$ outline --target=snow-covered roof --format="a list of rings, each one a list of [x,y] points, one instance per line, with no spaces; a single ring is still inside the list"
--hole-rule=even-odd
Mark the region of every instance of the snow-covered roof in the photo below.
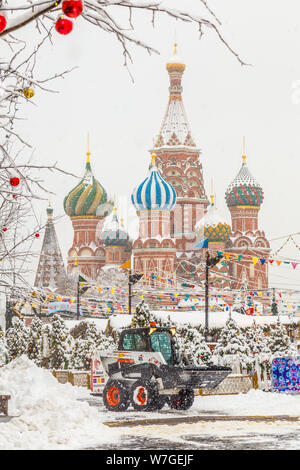
[[[175,325],[191,324],[193,326],[205,326],[205,311],[192,311],[194,312],[187,311],[183,312],[161,311],[153,311],[156,317],[167,318],[169,315],[172,322],[173,321]],[[253,319],[259,326],[276,324],[278,316],[269,315],[253,316],[245,315],[232,311],[231,318],[235,320],[240,328],[249,327],[253,324]],[[209,311],[209,328],[220,328],[224,327],[226,322],[229,318],[229,311]],[[295,317],[292,319],[287,315],[280,315],[280,320],[282,324],[289,324],[295,322],[300,322],[300,317],[299,319]]]
[[[159,134],[160,146],[163,144],[168,146],[172,145],[177,147],[178,145],[189,146],[195,146],[195,145],[191,138],[191,131],[189,123],[187,117],[182,99],[171,99],[168,105]],[[187,143],[187,139],[190,139],[192,144],[188,145]],[[173,137],[176,136],[176,139]]]

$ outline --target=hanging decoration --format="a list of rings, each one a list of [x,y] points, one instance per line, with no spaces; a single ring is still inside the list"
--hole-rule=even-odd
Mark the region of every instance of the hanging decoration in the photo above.
[[[18,186],[20,182],[20,179],[17,177],[11,177],[9,183],[10,181],[10,185],[14,187]]]
[[[31,99],[34,95],[35,93],[33,88],[27,87],[23,90],[23,94],[26,98],[27,99]]]
[[[7,25],[7,21],[6,17],[2,12],[0,15],[0,33],[2,33],[5,29]]]
[[[73,23],[70,19],[61,17],[56,21],[55,27],[56,31],[60,34],[65,35],[69,34],[72,31],[73,27]]]
[[[83,2],[80,0],[65,0],[62,4],[62,9],[65,15],[69,17],[70,18],[77,18],[82,13],[83,9]]]
[[[37,238],[39,238],[40,234],[39,236],[39,233],[36,233],[35,236]]]

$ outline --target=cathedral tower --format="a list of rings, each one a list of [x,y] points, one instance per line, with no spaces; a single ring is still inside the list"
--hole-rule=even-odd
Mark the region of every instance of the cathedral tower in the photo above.
[[[231,269],[231,274],[233,281],[232,288],[239,288],[245,286],[251,290],[258,290],[268,288],[268,259],[270,251],[270,246],[264,232],[258,228],[258,215],[264,196],[262,187],[256,181],[252,176],[246,164],[246,156],[244,150],[242,158],[242,166],[236,177],[229,186],[226,191],[225,196],[226,202],[231,214],[232,224],[232,235],[227,245],[227,251],[231,251],[237,255],[237,260],[232,262]]]
[[[47,211],[47,221],[45,229],[43,242],[38,265],[34,286],[40,288],[47,288],[54,290],[59,287],[60,287],[66,276],[65,268],[62,257],[53,221],[53,208],[49,205],[46,211]]]
[[[160,284],[162,283],[154,280],[158,277],[162,279],[162,282],[166,282],[168,278],[174,277],[175,271],[176,249],[175,242],[170,233],[170,222],[171,212],[175,205],[176,201],[176,193],[174,189],[161,175],[156,165],[156,155],[153,153],[149,175],[144,181],[135,188],[131,196],[132,202],[136,209],[139,220],[139,234],[138,238],[133,245],[133,267],[135,271],[139,271],[144,273],[144,282],[149,282],[150,285]]]
[[[112,265],[110,264],[120,265],[124,263],[130,259],[131,255],[131,243],[129,239],[129,235],[125,229],[122,218],[119,223],[116,206],[115,204],[112,213],[107,217],[105,221],[101,232],[100,233],[100,239],[103,244],[105,248],[106,257],[105,262],[106,265]],[[98,237],[96,241],[99,241]]]
[[[93,174],[90,161],[90,153],[88,150],[84,176],[81,181],[69,193],[64,200],[64,207],[65,211],[72,221],[74,232],[73,244],[68,253],[68,271],[72,270],[74,266],[74,260],[77,255],[77,261],[80,272],[95,281],[99,270],[105,263],[105,251],[103,245],[96,242],[96,227],[99,231],[99,225],[103,226],[104,218],[111,210],[111,203],[107,201],[107,195],[105,190],[101,184],[96,179]]]
[[[202,165],[199,161],[200,152],[197,148],[191,133],[182,98],[182,77],[186,66],[179,56],[175,43],[173,55],[168,61],[166,65],[170,80],[169,99],[167,107],[155,146],[157,157],[157,166],[164,178],[174,187],[177,197],[177,203],[171,214],[171,233],[176,241],[177,252],[193,251],[196,239],[194,231],[195,224],[204,214],[209,203],[205,193],[202,169]]]

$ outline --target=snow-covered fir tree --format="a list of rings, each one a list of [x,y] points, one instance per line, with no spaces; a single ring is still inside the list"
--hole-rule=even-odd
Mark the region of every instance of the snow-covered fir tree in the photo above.
[[[132,319],[132,323],[131,326],[135,328],[141,327],[145,327],[149,326],[151,314],[149,307],[143,298],[137,305],[136,308],[135,312]]]
[[[90,360],[94,353],[98,350],[105,350],[109,349],[114,350],[116,349],[116,344],[111,336],[107,336],[104,332],[97,330],[96,324],[93,322],[88,322],[85,331],[84,335],[80,338],[76,339],[72,348],[71,355],[71,360],[72,368],[79,369],[90,370]]]
[[[230,318],[227,321],[224,328],[222,329],[216,346],[213,352],[213,356],[216,360],[219,356],[221,358],[224,365],[232,366],[233,360],[232,356],[237,355],[243,369],[250,369],[252,365],[253,361],[251,356],[250,349],[243,334],[237,324],[234,320]]]
[[[13,324],[6,332],[6,342],[10,360],[12,360],[19,356],[23,354],[27,354],[28,346],[28,330],[23,320],[17,317],[13,317]]]
[[[270,333],[268,340],[268,345],[271,352],[273,356],[288,356],[297,355],[297,349],[291,341],[288,335],[284,326],[280,321],[279,316],[274,327],[275,328],[271,328]]]
[[[42,353],[43,341],[42,337],[43,323],[38,317],[34,317],[31,323],[29,328],[28,341],[28,355],[29,359],[33,360],[37,365],[41,365],[42,357]]]
[[[253,322],[250,328],[249,327],[247,331],[245,334],[246,340],[249,347],[252,355],[264,353],[269,354],[270,350],[267,337],[264,334],[264,332],[261,326],[256,323],[254,319]]]
[[[51,331],[52,329],[50,324],[44,324],[42,328],[41,335],[42,344],[41,349],[41,366],[48,368],[50,367],[50,357],[51,337]]]
[[[9,360],[9,355],[8,350],[6,344],[6,340],[5,335],[1,327],[0,328],[0,367],[6,364]]]
[[[57,314],[53,316],[51,324],[50,349],[50,365],[55,369],[64,368],[62,369],[67,369],[69,364],[70,356],[70,352],[71,340],[69,332],[66,326],[64,320]]]
[[[188,328],[185,333],[183,338],[181,335],[179,342],[181,361],[186,364],[195,365],[200,365],[207,364],[211,359],[212,355],[210,350],[205,341],[204,337],[197,328]]]

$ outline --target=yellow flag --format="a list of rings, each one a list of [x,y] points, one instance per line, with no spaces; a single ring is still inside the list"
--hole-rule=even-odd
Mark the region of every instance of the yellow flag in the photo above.
[[[122,265],[119,267],[125,269],[130,269],[131,267],[131,261],[130,259]]]
[[[256,265],[257,261],[258,263],[258,258],[256,257],[252,257],[253,264]]]

